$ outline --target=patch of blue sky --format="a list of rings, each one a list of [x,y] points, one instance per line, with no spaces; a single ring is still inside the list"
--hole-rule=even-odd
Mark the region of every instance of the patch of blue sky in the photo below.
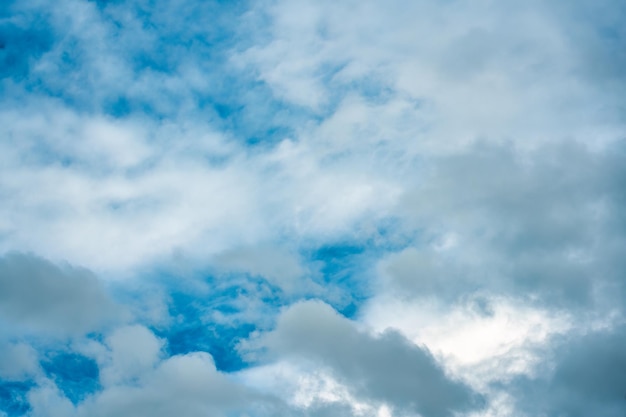
[[[8,19],[2,19],[0,22],[0,79],[9,78],[15,81],[21,81],[28,78],[32,64],[43,54],[51,48],[53,44],[53,34],[52,29],[46,21],[42,19],[34,19],[30,22],[18,24]]]
[[[342,241],[332,242],[303,250],[302,255],[311,263],[316,264],[319,272],[319,283],[327,287],[333,286],[345,296],[338,300],[330,298],[325,300],[345,316],[351,318],[357,313],[360,306],[372,296],[375,265],[384,255],[401,250],[416,242],[416,236],[403,232],[400,224],[395,219],[386,219],[378,225],[376,232],[361,239],[347,239]]]
[[[43,9],[31,8],[24,12],[28,29],[15,29],[6,33],[2,55],[14,64],[2,66],[20,79],[26,92],[54,98],[80,113],[103,113],[116,118],[147,117],[157,120],[177,120],[194,119],[211,124],[219,130],[226,131],[236,140],[251,148],[272,146],[287,138],[296,137],[292,128],[317,117],[308,109],[287,104],[274,97],[271,89],[248,71],[234,68],[229,62],[230,57],[252,34],[241,29],[241,16],[246,2],[208,2],[189,6],[171,13],[158,2],[140,3],[98,2],[99,18],[104,30],[97,52],[90,50],[93,40],[60,26]],[[98,60],[117,59],[121,76],[108,74],[99,67]],[[203,81],[199,84],[187,84],[185,71],[190,70],[200,73]],[[48,52],[43,68],[32,72],[30,67],[44,52]],[[129,86],[143,83],[151,84],[149,94],[142,88],[136,89]],[[129,22],[126,12],[132,16]]]
[[[307,257],[318,266],[320,284],[326,287],[334,287],[343,295],[338,298],[325,300],[345,316],[351,317],[358,311],[358,307],[369,295],[369,286],[368,271],[370,257],[368,247],[358,242],[347,242],[324,245],[313,250]]]
[[[195,324],[197,325],[185,325],[185,327],[171,331],[165,335],[167,339],[167,350],[170,355],[184,354],[192,352],[201,351],[207,352],[211,354],[218,370],[226,372],[238,371],[245,368],[249,365],[238,353],[236,348],[240,341],[247,338],[257,327],[253,324],[242,324],[235,327],[219,325]]]
[[[266,86],[246,79],[230,79],[215,83],[224,85],[216,90],[175,93],[168,91],[158,91],[155,97],[141,97],[125,95],[113,95],[104,97],[99,105],[104,113],[116,118],[127,118],[139,115],[160,121],[193,119],[210,124],[215,129],[226,133],[234,140],[253,149],[271,147],[286,139],[294,139],[296,135],[293,126],[314,119],[313,115],[305,109],[289,105],[273,99]],[[81,107],[80,98],[65,96],[60,98],[68,107]],[[190,109],[185,105],[190,101],[194,104]],[[56,96],[55,91],[48,91],[49,96]]]
[[[232,19],[236,19],[237,8],[234,4],[222,4],[215,2],[197,3],[190,7],[168,11],[164,4],[142,3],[123,3],[111,4],[107,3],[92,16],[100,27],[95,51],[93,50],[94,34],[84,34],[75,30],[69,25],[61,25],[45,7],[23,7],[20,13],[22,28],[5,22],[0,32],[4,56],[14,65],[3,65],[3,69],[29,79],[27,87],[59,97],[70,103],[83,107],[95,106],[96,111],[99,103],[89,103],[97,89],[97,99],[109,93],[116,93],[115,86],[123,90],[127,82],[132,82],[147,71],[175,75],[180,65],[198,61],[203,61],[203,69],[210,68],[213,74],[218,73],[222,62],[226,59],[224,52],[236,37]],[[125,65],[129,65],[132,79],[119,80],[118,85],[112,84],[108,74],[99,68],[98,60],[113,56]],[[46,69],[30,74],[28,65],[44,51],[48,50],[54,45],[55,49],[47,58]],[[118,20],[119,16],[125,16],[124,21]],[[132,18],[128,19],[129,11]]]
[[[128,97],[121,95],[122,96],[112,97],[104,101],[103,106],[103,112],[115,118],[123,118],[130,115],[134,109],[134,105]]]
[[[0,380],[0,411],[5,413],[10,417],[24,416],[31,408],[27,396],[28,392],[36,385],[31,381],[14,381]]]
[[[296,137],[293,126],[312,119],[313,115],[307,109],[291,105],[274,98],[270,89],[265,83],[250,79],[248,75],[241,73],[225,77],[210,91],[203,91],[195,93],[197,106],[196,111],[198,116],[203,116],[212,120],[215,127],[232,135],[234,139],[247,146],[255,148],[273,146],[288,138],[292,139]]]
[[[72,403],[77,404],[87,396],[100,390],[99,375],[99,367],[94,359],[72,352],[47,352],[47,358],[40,363],[48,377],[52,379],[57,386]]]
[[[280,307],[287,304],[278,288],[271,285],[261,277],[253,277],[243,274],[222,274],[218,276],[205,269],[199,268],[195,270],[182,272],[171,266],[163,265],[160,270],[147,274],[145,280],[135,288],[130,285],[115,285],[112,289],[115,298],[125,304],[131,304],[139,308],[144,304],[143,295],[149,294],[166,296],[168,321],[153,323],[146,322],[158,336],[166,340],[166,350],[169,355],[183,354],[196,351],[209,352],[213,357],[218,369],[229,372],[245,368],[247,364],[236,351],[236,347],[241,340],[246,338],[261,326],[266,326],[265,321],[271,321],[279,312]],[[138,320],[146,321],[139,313]]]
[[[273,321],[283,307],[299,299],[320,298],[332,305],[345,316],[352,317],[357,313],[360,306],[371,296],[373,276],[372,272],[380,258],[391,251],[398,251],[414,242],[414,236],[404,235],[392,218],[381,223],[374,234],[359,238],[300,248],[301,259],[311,272],[309,278],[326,290],[322,293],[317,292],[289,294],[263,276],[213,270],[209,265],[199,266],[195,269],[178,270],[175,264],[164,263],[152,272],[145,273],[146,283],[167,294],[169,315],[173,320],[171,327],[158,329],[159,334],[168,340],[172,354],[203,350],[215,355],[220,370],[232,369],[245,365],[230,347],[256,329],[274,325]],[[142,291],[151,293],[140,287],[137,294]],[[127,293],[124,297],[138,297]],[[142,302],[136,299],[133,304],[137,305]],[[219,345],[228,346],[225,351]]]
[[[171,301],[169,307],[169,312],[174,324],[164,329],[155,329],[157,335],[167,340],[167,350],[170,355],[181,354],[197,351],[204,351],[210,353],[213,357],[217,368],[226,372],[239,370],[245,367],[246,363],[238,354],[235,348],[240,341],[248,337],[250,333],[257,329],[256,322],[245,320],[246,314],[241,315],[246,306],[241,304],[241,297],[249,295],[254,297],[256,294],[241,294],[246,292],[241,286],[232,286],[221,290],[204,294],[177,292],[170,294]],[[214,320],[215,313],[219,313],[221,320]]]

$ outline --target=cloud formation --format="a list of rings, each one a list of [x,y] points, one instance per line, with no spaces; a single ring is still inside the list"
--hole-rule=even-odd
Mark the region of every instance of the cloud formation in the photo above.
[[[5,322],[9,332],[29,329],[36,332],[70,334],[90,332],[123,317],[123,307],[116,305],[97,278],[87,270],[68,266],[60,267],[34,255],[11,253],[0,258],[0,316]]]
[[[626,7],[618,0],[553,2],[392,0],[388,1],[160,1],[8,0],[0,10],[0,416],[178,415],[270,416],[488,416],[585,415],[611,417],[623,414],[625,285],[625,187]]]
[[[427,349],[415,345],[396,332],[388,331],[376,338],[360,330],[325,303],[308,301],[293,305],[279,317],[275,331],[265,336],[263,344],[277,357],[292,356],[307,361],[312,361],[319,366],[328,367],[340,383],[344,384],[359,397],[385,402],[401,413],[414,413],[436,417],[451,416],[456,412],[464,412],[480,406],[480,399],[469,386],[449,378]]]

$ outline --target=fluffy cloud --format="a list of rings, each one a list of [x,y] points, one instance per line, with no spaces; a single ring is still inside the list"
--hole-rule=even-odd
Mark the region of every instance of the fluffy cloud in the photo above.
[[[82,351],[95,356],[98,364],[100,389],[85,396],[78,401],[72,401],[60,384],[65,381],[59,379],[63,373],[67,373],[68,364],[60,363],[57,375],[52,378],[39,377],[37,385],[28,392],[30,415],[51,417],[64,416],[107,416],[113,414],[123,416],[167,416],[177,412],[187,416],[203,416],[208,414],[220,416],[243,415],[247,412],[265,415],[280,415],[288,407],[277,399],[244,386],[226,374],[217,370],[211,355],[205,352],[193,352],[188,354],[163,357],[163,342],[144,326],[134,325],[115,328],[105,339],[105,346],[83,346]]]
[[[264,404],[263,398],[230,381],[227,377],[217,371],[210,355],[200,352],[191,354],[171,357],[161,363],[149,373],[142,376],[135,385],[124,385],[111,387],[81,405],[78,410],[78,415],[90,415],[105,416],[113,414],[123,416],[166,416],[178,414],[191,417],[195,416],[214,415],[225,416],[253,410],[255,401],[260,411],[269,406]]]
[[[624,371],[626,367],[626,359],[623,348],[626,334],[623,323],[610,330],[602,329],[561,339],[551,353],[551,370],[537,378],[522,378],[515,381],[511,388],[516,395],[519,408],[531,414],[546,414],[563,413],[574,416],[590,415],[617,416],[623,414],[626,404],[625,392],[626,380]]]
[[[152,370],[154,366],[159,360],[163,342],[156,338],[152,332],[143,326],[134,325],[115,329],[115,331],[107,337],[106,343],[110,350],[110,357],[102,361],[104,366],[101,373],[101,381],[105,386],[134,379],[142,376],[147,370]]]
[[[115,304],[96,277],[86,269],[72,267],[68,265],[60,267],[34,255],[11,253],[0,258],[0,314],[9,332],[29,328],[34,331],[55,334],[73,334],[95,330],[105,324],[121,319],[124,310]]]
[[[274,355],[298,358],[305,361],[312,361],[322,367],[328,367],[340,383],[344,384],[358,397],[385,402],[401,413],[406,412],[418,413],[425,416],[451,416],[455,412],[464,412],[480,406],[480,399],[467,385],[450,379],[428,350],[413,344],[397,333],[391,331],[376,337],[372,337],[338,314],[329,306],[323,303],[310,301],[293,305],[280,316],[275,330],[264,337],[263,343]]]
[[[424,183],[406,196],[406,214],[416,226],[422,228],[431,244],[389,259],[383,268],[385,274],[402,288],[424,293],[460,293],[479,290],[524,294],[536,300],[567,308],[579,306],[618,307],[615,291],[621,293],[625,290],[620,277],[623,263],[615,255],[624,245],[622,220],[623,200],[616,188],[624,174],[619,161],[624,157],[621,143],[602,152],[592,151],[579,146],[565,145],[543,148],[537,152],[516,154],[508,147],[483,147],[439,160]]]

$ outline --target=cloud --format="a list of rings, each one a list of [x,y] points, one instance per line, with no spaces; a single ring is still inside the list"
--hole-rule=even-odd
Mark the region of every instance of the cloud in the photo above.
[[[488,291],[525,295],[563,308],[595,304],[600,307],[611,297],[614,290],[624,291],[619,276],[623,264],[612,254],[624,244],[621,217],[623,202],[616,187],[623,175],[619,160],[623,154],[622,143],[600,152],[577,145],[565,144],[544,147],[529,153],[517,150],[510,145],[496,146],[483,144],[445,157],[432,159],[430,164],[432,168],[419,184],[405,194],[401,209],[410,227],[423,231],[418,245],[388,256],[380,265],[380,272],[390,287],[416,295],[457,296],[468,292]]]
[[[387,294],[380,294],[370,299],[362,308],[360,319],[378,334],[392,329],[399,332],[414,343],[426,346],[451,374],[468,382],[474,388],[481,391],[489,391],[491,383],[509,380],[521,375],[534,375],[541,370],[545,360],[540,350],[574,329],[574,314],[529,305],[526,300],[478,293],[469,295],[455,302],[437,297],[410,298]]]
[[[55,29],[53,51],[43,56],[33,76],[52,84],[64,99],[50,98],[41,90],[10,95],[3,111],[7,135],[19,137],[21,145],[4,144],[12,178],[3,184],[7,189],[6,223],[1,226],[4,250],[31,250],[55,260],[67,258],[97,270],[126,268],[150,264],[181,250],[200,258],[269,241],[272,246],[290,246],[300,234],[315,241],[371,237],[380,224],[394,217],[397,199],[417,186],[431,154],[462,153],[479,138],[488,143],[510,141],[521,149],[570,139],[598,146],[614,141],[624,132],[616,111],[615,97],[579,68],[589,61],[573,53],[570,18],[536,2],[523,6],[456,3],[454,8],[429,2],[411,5],[396,2],[384,8],[370,1],[352,5],[300,1],[295,5],[279,2],[246,12],[241,6],[189,5],[172,14],[144,5],[81,3],[45,15],[45,5],[19,6],[23,19],[35,19],[42,13]],[[68,53],[78,60],[72,68],[82,88],[72,88],[55,70]],[[281,105],[287,115],[279,123],[259,121],[259,116],[242,114]],[[109,113],[101,106],[123,94],[131,107],[123,118]],[[313,115],[301,116],[302,100],[285,97],[287,93],[315,100]],[[196,36],[228,40],[213,46],[193,41]],[[249,29],[224,23],[243,13]],[[199,24],[214,7],[218,12],[214,26]],[[251,139],[270,142],[271,146],[247,148]],[[602,8],[592,16],[613,25]],[[84,229],[100,235],[101,240],[87,239]],[[223,118],[201,101],[222,108]],[[259,124],[253,136],[245,127]],[[59,181],[69,185],[62,190],[54,188]],[[258,91],[259,79],[268,90]],[[243,105],[231,97],[245,97]],[[18,192],[36,188],[37,194]],[[300,93],[299,84],[310,85]],[[237,116],[248,122],[234,123]]]
[[[14,253],[0,257],[0,312],[9,330],[20,332],[22,329],[51,334],[79,334],[95,330],[106,324],[123,318],[123,311],[108,295],[102,285],[94,275],[87,270],[70,266],[57,266],[46,260],[33,255]]]
[[[421,149],[451,149],[480,137],[495,140],[512,137],[525,143],[538,143],[571,136],[582,140],[591,125],[607,128],[619,126],[619,96],[601,86],[598,78],[582,75],[588,67],[594,48],[582,47],[571,35],[582,29],[589,39],[605,45],[609,42],[591,29],[603,21],[611,30],[620,31],[614,19],[608,19],[606,12],[616,2],[609,2],[589,19],[574,20],[557,7],[551,7],[538,2],[528,2],[523,5],[507,2],[496,5],[488,1],[477,3],[461,1],[453,4],[430,2],[410,3],[396,0],[383,6],[374,2],[313,2],[304,0],[296,3],[283,1],[258,7],[256,11],[273,22],[269,28],[262,27],[265,41],[244,51],[239,58],[257,71],[259,78],[270,85],[277,96],[298,105],[307,106],[322,114],[342,102],[346,94],[374,81],[391,92],[393,97],[412,98],[426,103],[436,111],[426,117],[427,123],[413,125],[405,137],[419,139]],[[387,117],[377,119],[386,131],[393,132],[395,124]],[[417,110],[411,119],[414,123],[424,119],[424,112]],[[585,8],[585,1],[567,10],[573,14]]]
[[[216,266],[226,271],[243,272],[255,276],[260,276],[287,292],[299,291],[304,287],[303,282],[307,273],[305,268],[297,257],[287,251],[276,248],[260,247],[258,248],[243,248],[231,250],[218,255],[215,260]]]
[[[116,328],[105,340],[106,344],[110,350],[110,357],[106,358],[99,358],[102,363],[101,382],[106,386],[123,382],[129,382],[134,379],[142,377],[145,372],[152,370],[155,364],[159,362],[163,345],[163,341],[158,339],[151,331],[144,327],[139,325]]]
[[[623,281],[625,239],[624,98],[626,94],[624,6],[619,0],[576,0],[557,4],[538,1],[343,1],[173,2],[60,0],[51,5],[37,0],[7,1],[0,5],[0,317],[0,346],[9,353],[0,363],[0,404],[9,414],[72,415],[175,413],[194,415],[450,415],[456,412],[499,416],[582,411],[603,417],[618,413],[614,394],[583,361],[586,354],[622,359],[612,348],[620,343],[626,288]],[[83,393],[69,392],[83,380],[64,381],[60,367],[91,371]],[[599,368],[618,384],[607,364],[598,359]],[[588,391],[587,402],[566,399]],[[569,377],[597,382],[592,386],[569,381]]]
[[[79,339],[64,351],[47,353],[48,359],[42,363],[45,373],[41,372],[38,363],[37,352],[30,346],[23,344],[8,346],[4,359],[13,361],[9,363],[0,362],[1,389],[3,393],[1,405],[12,415],[18,415],[20,410],[34,416],[107,416],[113,414],[123,416],[166,416],[176,412],[186,416],[203,416],[208,414],[220,416],[241,415],[248,413],[261,413],[265,415],[289,415],[287,406],[277,399],[242,385],[228,375],[217,370],[212,356],[204,351],[166,357],[163,341],[145,327],[138,325],[116,327],[104,339],[104,345],[92,340],[88,342]],[[28,383],[20,392],[14,381],[23,381]],[[10,397],[4,398],[5,392]]]
[[[530,414],[543,413],[564,413],[574,416],[594,415],[611,416],[618,416],[623,414],[626,407],[626,373],[626,356],[623,349],[626,333],[622,323],[615,328],[598,330],[579,335],[573,335],[562,339],[553,349],[550,355],[550,366],[536,378],[519,378],[511,387],[516,395],[518,408]]]
[[[160,363],[154,370],[142,376],[138,383],[131,385],[120,385],[109,388],[82,404],[78,410],[78,415],[108,416],[113,414],[123,416],[169,416],[173,414],[180,414],[186,416],[204,416],[208,414],[222,416],[239,411],[252,410],[255,402],[255,395],[230,381],[227,377],[217,371],[210,355],[201,352],[184,355],[174,356]],[[263,398],[257,397],[259,410],[264,409]]]
[[[38,356],[37,351],[27,344],[23,343],[1,343],[3,355],[0,359],[0,379],[7,380],[13,380],[22,381],[31,378],[39,372]]]
[[[100,363],[102,389],[90,394],[76,404],[71,403],[52,381],[44,381],[28,393],[31,410],[29,415],[54,417],[61,416],[169,416],[177,413],[188,417],[211,415],[219,416],[242,415],[246,413],[260,413],[264,415],[283,415],[286,406],[276,399],[257,392],[235,382],[228,375],[218,371],[211,356],[203,351],[163,358],[159,357],[160,342],[150,331],[140,326],[118,328],[107,339],[110,349],[111,359]]]
[[[327,367],[335,377],[359,398],[384,402],[401,412],[412,412],[427,416],[450,416],[457,412],[466,412],[481,406],[479,396],[463,383],[450,379],[428,350],[413,344],[398,333],[390,331],[376,337],[371,336],[340,315],[328,305],[318,301],[296,303],[280,315],[276,329],[263,337],[263,344],[277,357],[293,357],[305,361],[311,361],[321,367]]]

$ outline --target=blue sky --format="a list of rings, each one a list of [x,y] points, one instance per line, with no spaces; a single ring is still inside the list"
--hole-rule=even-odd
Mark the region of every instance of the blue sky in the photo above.
[[[0,6],[0,417],[167,416],[355,416],[390,417],[623,416],[626,411],[626,262],[626,114],[626,6],[618,0],[532,1],[309,1],[168,1],[6,0]]]

